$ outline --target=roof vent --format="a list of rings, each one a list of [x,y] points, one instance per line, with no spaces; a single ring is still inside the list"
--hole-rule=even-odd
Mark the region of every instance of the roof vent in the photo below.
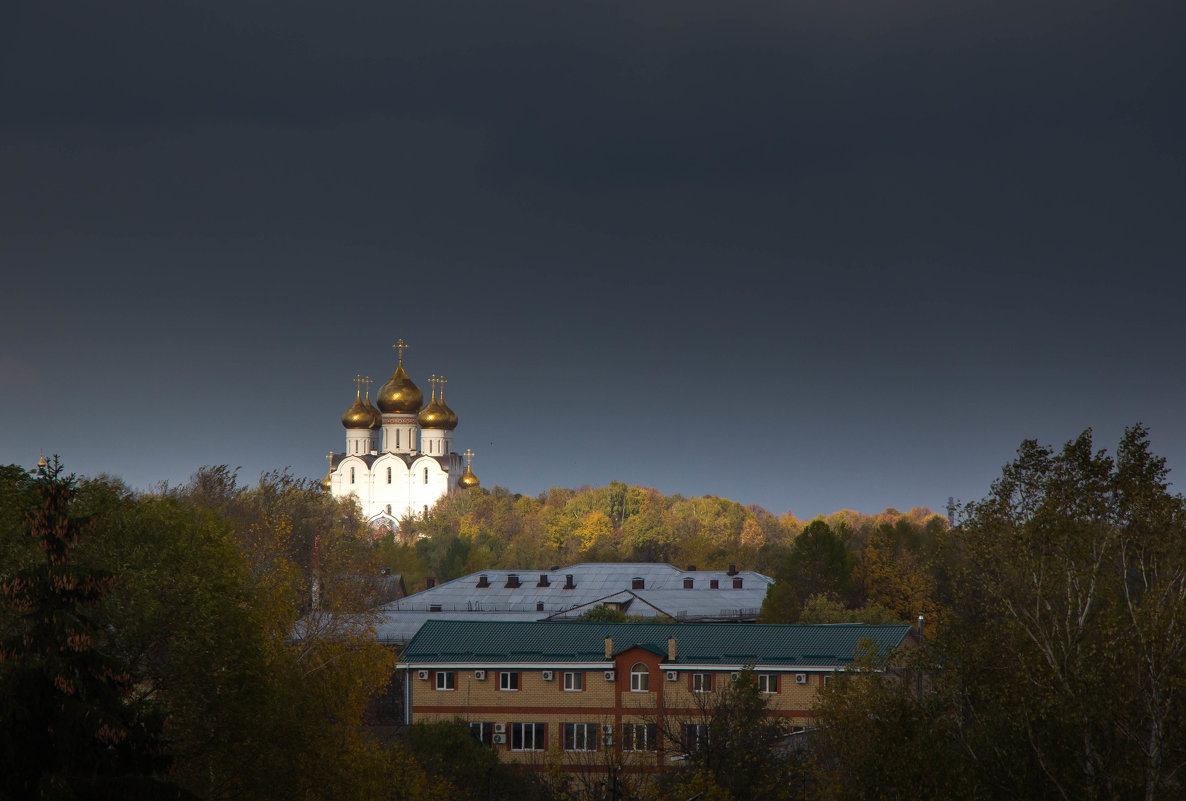
[[[479,579],[476,585],[477,588],[486,588],[490,586],[488,576],[483,574],[484,575],[480,575]]]
[[[536,610],[537,612],[541,612],[545,611],[544,608],[544,602],[541,601],[536,603]]]
[[[733,589],[743,589],[743,577],[733,577]]]
[[[562,589],[575,589],[576,587],[573,574],[566,574],[566,582]]]
[[[508,574],[505,586],[507,588],[517,588],[521,586],[518,576],[515,574]]]
[[[546,587],[550,586],[549,581],[547,574],[541,574],[537,586],[540,587]]]
[[[644,578],[639,577],[633,577],[632,582],[631,590],[638,590],[645,589],[645,582]]]
[[[736,565],[731,563],[728,570],[727,575],[732,576],[736,575],[738,572],[736,568]]]
[[[553,572],[558,570],[559,569],[559,565],[551,565],[548,570]]]
[[[719,579],[710,579],[710,589],[719,589]]]
[[[683,581],[683,587],[686,589],[693,589],[694,585],[694,580],[691,578],[685,578]]]

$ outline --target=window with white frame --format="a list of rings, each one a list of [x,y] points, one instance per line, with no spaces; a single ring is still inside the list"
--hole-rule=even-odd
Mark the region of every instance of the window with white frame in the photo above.
[[[435,671],[436,690],[440,691],[447,690],[456,690],[456,676],[454,671]]]
[[[632,692],[645,692],[649,691],[649,672],[646,665],[642,663],[636,663],[631,667],[630,682],[630,688]]]
[[[768,694],[774,694],[778,693],[778,674],[758,674],[757,679],[758,689],[759,693]]]
[[[574,672],[564,672],[563,677],[563,689],[566,691],[583,691],[583,672],[576,671]]]
[[[500,672],[499,677],[499,690],[516,691],[519,689],[519,672]]]
[[[545,723],[511,723],[511,750],[521,751],[546,750]]]
[[[622,735],[621,742],[622,750],[626,752],[637,752],[654,751],[658,749],[658,728],[656,723],[623,723],[622,728]]]
[[[563,723],[563,747],[565,751],[591,751],[596,750],[597,728],[595,724],[589,723]]]
[[[708,693],[712,691],[713,677],[712,673],[694,673],[692,676],[692,691],[698,693]]]

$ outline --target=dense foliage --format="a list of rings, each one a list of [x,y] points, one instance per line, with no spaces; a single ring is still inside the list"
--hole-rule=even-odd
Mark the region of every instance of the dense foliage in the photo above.
[[[185,486],[139,495],[111,479],[75,480],[54,463],[34,475],[14,466],[0,471],[0,798],[402,799],[774,799],[1168,799],[1181,797],[1186,763],[1186,504],[1169,490],[1168,471],[1139,426],[1127,431],[1114,457],[1095,449],[1088,431],[1058,451],[1027,440],[984,499],[950,511],[957,525],[924,509],[868,516],[846,511],[807,522],[712,497],[689,499],[616,483],[600,489],[552,490],[536,498],[482,489],[448,496],[425,518],[408,520],[397,538],[375,538],[353,507],[285,474],[269,474],[247,489],[227,467],[203,468]],[[646,559],[718,568],[735,563],[776,577],[761,615],[768,622],[927,621],[922,645],[885,657],[864,656],[823,691],[815,730],[791,736],[770,720],[748,674],[705,700],[696,721],[668,720],[667,742],[677,745],[689,722],[705,733],[668,774],[631,779],[604,749],[587,773],[563,773],[564,756],[548,753],[532,773],[508,765],[455,724],[416,725],[391,742],[363,726],[368,700],[388,688],[394,656],[375,642],[367,611],[385,599],[378,568],[393,568],[414,592],[428,574],[444,579],[487,567],[533,568],[576,561]]]
[[[395,537],[379,540],[379,560],[404,576],[410,590],[422,587],[426,575],[446,580],[487,568],[542,569],[554,565],[602,561],[662,562],[705,569],[723,569],[732,564],[777,576],[784,573],[788,584],[796,584],[796,608],[816,594],[831,594],[853,602],[862,601],[868,587],[876,598],[892,598],[898,589],[887,576],[905,554],[921,554],[932,534],[946,529],[946,518],[919,507],[903,513],[891,508],[876,516],[846,510],[812,521],[801,521],[789,512],[779,518],[764,509],[712,496],[691,498],[664,495],[653,489],[614,482],[603,488],[552,489],[537,497],[518,495],[499,487],[458,493],[442,499],[426,516],[404,519]],[[800,560],[789,566],[805,530],[810,540],[822,535],[835,541],[828,580],[815,581],[814,566]],[[854,587],[854,569],[864,566],[859,554],[875,536],[882,545],[870,552],[894,563],[888,567],[879,563],[859,575],[864,583]],[[797,582],[806,575],[815,583],[808,587]]]

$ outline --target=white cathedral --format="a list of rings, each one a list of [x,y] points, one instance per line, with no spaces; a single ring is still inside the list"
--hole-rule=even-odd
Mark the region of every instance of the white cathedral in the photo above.
[[[409,377],[402,364],[402,353],[406,346],[401,338],[396,345],[399,360],[394,374],[380,389],[372,406],[369,387],[364,400],[360,386],[356,388],[356,398],[340,419],[347,433],[345,453],[328,453],[329,471],[321,484],[336,498],[354,496],[372,526],[397,528],[401,516],[424,514],[441,498],[451,491],[475,488],[480,484],[471,467],[472,452],[466,451],[467,461],[463,472],[461,456],[453,451],[453,432],[458,424],[458,415],[445,404],[444,378],[431,377],[432,395],[428,404],[424,405],[422,392]]]

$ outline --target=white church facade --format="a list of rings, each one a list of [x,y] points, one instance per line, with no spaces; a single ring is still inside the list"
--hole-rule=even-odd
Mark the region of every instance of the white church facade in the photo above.
[[[422,392],[409,377],[402,364],[402,352],[406,346],[401,338],[396,346],[399,354],[396,372],[380,389],[372,405],[368,386],[364,400],[360,387],[356,387],[356,398],[340,419],[346,432],[345,451],[329,453],[330,467],[322,485],[336,498],[355,497],[364,515],[373,526],[397,528],[401,517],[423,515],[441,498],[452,491],[475,488],[480,484],[468,461],[463,468],[461,455],[453,451],[453,433],[459,418],[445,403],[445,379],[432,375],[432,394],[428,404],[424,404]],[[465,454],[472,460],[472,451]]]

